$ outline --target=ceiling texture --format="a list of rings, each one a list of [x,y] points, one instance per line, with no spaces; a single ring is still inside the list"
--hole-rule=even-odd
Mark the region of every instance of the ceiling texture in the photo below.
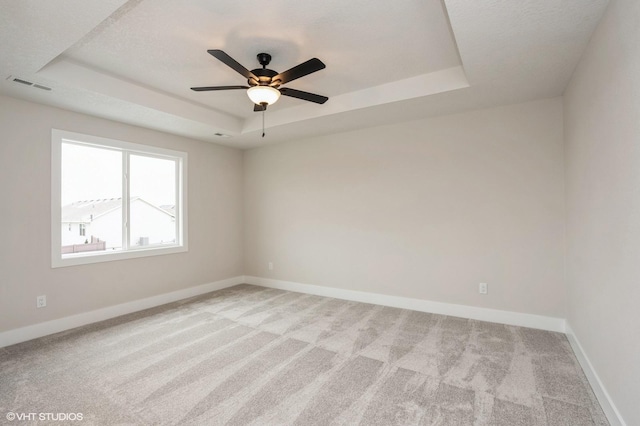
[[[609,0],[405,0],[394,2],[375,0],[271,1],[203,0],[100,0],[0,0],[0,94],[215,143],[246,149],[281,141],[416,119],[482,107],[501,105],[561,95]],[[266,138],[262,138],[262,113],[253,112],[253,105],[243,90],[194,92],[190,86],[245,85],[247,80],[207,53],[208,49],[222,49],[248,69],[258,68],[257,54],[263,52],[273,55],[269,68],[282,72],[313,57],[321,59],[327,67],[285,86],[330,97],[323,106],[284,96],[265,113]],[[17,78],[52,89],[47,90],[13,81]]]

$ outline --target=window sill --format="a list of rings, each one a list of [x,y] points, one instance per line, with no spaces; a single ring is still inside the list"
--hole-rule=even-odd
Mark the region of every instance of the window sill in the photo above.
[[[62,257],[59,253],[53,254],[51,266],[53,268],[81,265],[114,261],[146,257],[179,253],[188,251],[187,244],[179,246],[176,245],[172,246],[157,247],[140,249],[133,249],[126,251],[95,253],[79,253]]]

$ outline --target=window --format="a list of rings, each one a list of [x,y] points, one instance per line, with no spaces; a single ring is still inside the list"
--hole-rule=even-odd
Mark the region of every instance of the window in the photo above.
[[[52,267],[66,266],[187,251],[186,230],[186,177],[187,153],[53,129],[52,134]]]

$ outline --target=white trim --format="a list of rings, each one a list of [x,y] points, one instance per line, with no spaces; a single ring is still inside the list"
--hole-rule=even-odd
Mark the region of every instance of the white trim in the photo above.
[[[235,277],[154,296],[75,315],[3,332],[0,332],[0,347],[3,347],[89,324],[127,314],[162,305],[168,303],[244,283],[244,276]]]
[[[322,286],[307,284],[250,276],[245,276],[245,283],[250,284],[292,291],[361,302],[445,315],[533,328],[564,333],[565,329],[565,320],[561,318],[483,308],[418,299],[394,296]]]
[[[54,250],[53,247],[61,247],[62,235],[59,229],[61,221],[61,175],[62,145],[61,143],[62,135],[59,130],[52,129],[51,158],[51,200],[50,204],[51,208],[51,245],[50,250],[52,267],[61,257],[61,249]]]
[[[59,259],[55,258],[56,254],[52,249],[52,268],[66,267],[104,262],[123,260],[160,255],[164,255],[187,252],[188,248],[184,246],[173,246],[163,247],[162,246],[146,248],[138,248],[121,251],[112,252],[108,251],[100,252],[92,252],[71,254],[63,259]]]
[[[77,133],[64,130],[52,129],[51,152],[51,267],[54,268],[128,259],[151,256],[188,252],[187,195],[188,153],[154,146],[128,142],[96,136]],[[84,145],[93,145],[102,149],[120,150],[124,152],[122,170],[123,168],[122,193],[123,234],[122,251],[86,252],[62,257],[60,228],[61,218],[61,174],[62,142]],[[169,159],[176,162],[176,196],[177,200],[175,217],[176,229],[176,243],[141,249],[129,247],[130,228],[129,223],[128,193],[129,159],[129,154],[142,155],[149,157]]]
[[[566,334],[570,344],[589,382],[608,420],[612,426],[626,426],[625,422],[599,377],[568,322],[566,324]]]

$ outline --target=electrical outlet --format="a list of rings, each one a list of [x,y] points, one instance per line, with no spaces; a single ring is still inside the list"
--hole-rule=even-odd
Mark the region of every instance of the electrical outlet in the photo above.
[[[40,295],[42,296],[37,296],[37,308],[41,308],[46,307],[46,295]]]
[[[274,267],[273,262],[269,262],[268,264],[268,268],[269,270],[273,270]]]
[[[488,284],[486,283],[479,283],[479,293],[482,294],[487,294],[488,292]]]

